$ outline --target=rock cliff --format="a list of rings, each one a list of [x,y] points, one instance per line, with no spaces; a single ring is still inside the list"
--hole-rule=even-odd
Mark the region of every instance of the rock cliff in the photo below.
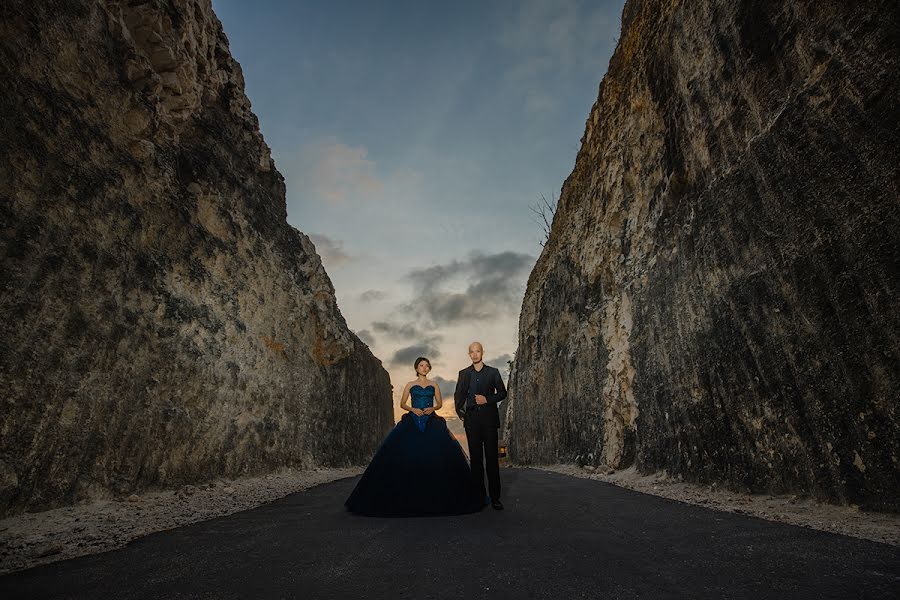
[[[54,0],[43,2],[12,1],[0,5],[0,194],[2,269],[0,372],[0,513],[42,509],[80,500],[290,467],[305,468],[365,463],[393,421],[389,376],[369,350],[348,328],[336,304],[333,287],[309,238],[286,224],[285,188],[245,95],[243,76],[208,0]]]
[[[775,493],[794,492],[825,500],[890,510],[900,509],[900,431],[897,414],[900,385],[900,167],[900,5],[894,2],[824,2],[629,0],[623,8],[621,37],[588,118],[574,169],[563,185],[549,239],[529,279],[521,315],[506,428],[512,460],[521,463],[577,462],[609,470],[635,465],[640,472],[662,470],[695,483],[722,482],[736,489]]]

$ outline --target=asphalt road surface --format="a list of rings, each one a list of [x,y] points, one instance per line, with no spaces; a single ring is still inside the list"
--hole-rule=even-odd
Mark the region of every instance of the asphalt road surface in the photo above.
[[[392,519],[360,517],[344,513],[342,505],[357,479],[342,480],[291,495],[254,509],[146,536],[116,550],[36,567],[0,578],[0,598],[88,598],[92,599],[165,598],[422,598],[655,598],[900,598],[900,548],[688,505],[599,482],[531,469],[501,469],[506,510],[455,517]]]

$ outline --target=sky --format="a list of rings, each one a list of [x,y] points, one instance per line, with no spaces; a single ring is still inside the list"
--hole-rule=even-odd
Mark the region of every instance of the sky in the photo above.
[[[348,324],[384,364],[394,386],[395,416],[404,384],[414,379],[413,361],[420,355],[428,357],[445,399],[442,415],[452,417],[452,394],[459,370],[471,364],[466,349],[473,339],[483,343],[486,361],[507,376],[507,363],[515,354],[519,313],[528,276],[540,252],[545,233],[533,209],[543,198],[553,201],[573,167],[586,121],[619,34],[623,0],[570,1],[560,0],[417,2],[212,0],[235,57],[242,67],[248,96],[274,160],[286,181],[288,222],[311,238],[334,285],[339,307]]]

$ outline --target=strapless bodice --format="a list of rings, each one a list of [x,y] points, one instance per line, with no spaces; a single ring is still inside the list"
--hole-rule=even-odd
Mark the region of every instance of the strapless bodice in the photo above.
[[[433,406],[435,393],[433,386],[423,387],[417,384],[411,387],[410,392],[412,399],[412,405],[414,408],[423,409]]]
[[[412,399],[412,407],[419,409],[424,409],[434,405],[434,398],[435,394],[433,386],[423,387],[420,385],[416,384],[411,387],[410,392]],[[420,416],[412,414],[413,419],[414,419],[419,430],[424,432],[427,422],[432,414]]]

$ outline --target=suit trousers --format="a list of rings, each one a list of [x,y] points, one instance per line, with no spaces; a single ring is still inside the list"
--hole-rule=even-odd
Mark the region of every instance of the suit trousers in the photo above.
[[[491,500],[499,500],[501,491],[499,469],[499,454],[498,429],[492,422],[480,423],[475,419],[467,418],[464,423],[466,433],[471,464],[471,473],[474,488],[480,491],[480,498],[485,496],[484,474],[487,470],[488,489]]]

